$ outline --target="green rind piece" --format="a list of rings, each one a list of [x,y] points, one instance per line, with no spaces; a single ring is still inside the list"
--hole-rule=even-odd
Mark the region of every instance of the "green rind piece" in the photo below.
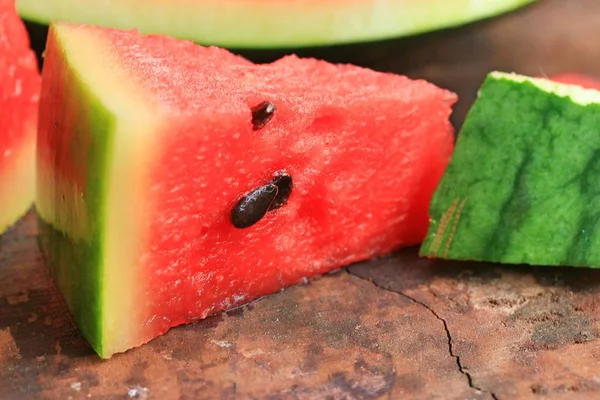
[[[40,234],[39,238],[41,247],[49,265],[51,273],[65,300],[70,311],[82,334],[96,352],[102,357],[104,353],[102,324],[103,318],[103,253],[105,226],[105,202],[107,190],[106,171],[111,154],[111,144],[113,136],[114,116],[101,104],[73,71],[64,72],[69,76],[67,85],[63,86],[62,101],[76,102],[79,111],[75,124],[77,134],[68,141],[63,138],[49,138],[63,143],[55,155],[56,159],[80,160],[86,164],[85,187],[75,194],[72,189],[58,184],[62,179],[55,176],[52,194],[38,190],[37,196],[54,196],[53,201],[37,201]],[[58,202],[66,203],[61,206],[69,210],[68,214],[55,212]],[[78,219],[85,215],[85,233],[79,227],[83,224]],[[38,182],[38,188],[48,188],[48,182]],[[38,179],[45,179],[48,175],[38,173]],[[38,168],[48,168],[48,165],[38,165]],[[52,204],[48,210],[42,205]]]
[[[411,35],[458,26],[512,11],[536,0],[433,0],[427,1],[413,0],[381,2],[377,1],[322,2],[314,1],[261,1],[257,0],[235,1],[222,0],[189,2],[179,1],[153,1],[125,0],[98,2],[75,0],[17,0],[17,6],[22,17],[35,22],[46,24],[53,20],[66,21],[124,29],[137,29],[143,33],[163,34],[207,44],[236,48],[280,48],[316,46],[380,40]]]
[[[600,267],[600,187],[597,183],[600,175],[600,92],[544,80],[496,72],[489,75],[480,89],[479,96],[469,113],[461,130],[452,159],[435,193],[430,206],[431,223],[428,234],[420,250],[422,257],[486,261],[513,264],[552,265]]]

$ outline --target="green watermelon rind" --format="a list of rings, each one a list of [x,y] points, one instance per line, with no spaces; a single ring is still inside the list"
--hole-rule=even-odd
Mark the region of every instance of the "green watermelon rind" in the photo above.
[[[488,75],[480,90],[478,98],[468,114],[460,134],[450,163],[432,199],[430,206],[431,225],[420,250],[421,257],[485,261],[511,264],[594,267],[600,266],[600,217],[600,196],[594,190],[593,178],[600,173],[600,155],[596,147],[589,144],[600,141],[600,95],[597,91],[520,75],[495,72]]]
[[[53,20],[59,20],[125,29],[137,29],[143,33],[163,34],[208,44],[237,48],[269,48],[304,47],[372,41],[413,35],[462,25],[512,11],[531,3],[536,0],[472,0],[394,1],[388,2],[366,1],[351,1],[341,5],[337,1],[307,4],[300,2],[281,4],[271,1],[247,1],[229,5],[225,0],[212,3],[183,4],[178,8],[173,1],[169,7],[155,1],[142,4],[137,0],[123,0],[111,2],[112,6],[106,7],[99,5],[91,7],[87,1],[71,0],[16,0],[21,16],[28,20],[46,24]]]
[[[71,138],[65,151],[69,152],[68,160],[86,160],[85,188],[78,187],[76,176],[63,176],[52,164],[47,165],[48,160],[38,155],[36,206],[39,218],[40,244],[56,283],[83,336],[102,358],[110,358],[121,340],[126,342],[130,337],[127,333],[127,321],[134,318],[135,310],[131,310],[135,289],[127,285],[126,267],[120,263],[110,262],[107,258],[118,256],[122,262],[128,262],[128,246],[136,237],[115,225],[115,215],[109,212],[121,195],[120,188],[125,185],[131,185],[138,175],[114,172],[114,163],[109,163],[119,142],[128,139],[136,129],[131,129],[132,121],[125,121],[118,115],[119,103],[107,101],[106,96],[111,90],[111,84],[126,85],[126,82],[110,83],[89,61],[82,60],[86,53],[80,50],[78,59],[71,59],[67,51],[65,61],[56,65],[53,77],[45,77],[42,89],[41,108],[47,102],[69,101],[81,110],[75,115],[78,136]],[[55,41],[57,45],[50,45],[46,66],[63,57],[53,54],[75,45],[81,48],[94,45],[78,39],[77,32],[61,36],[51,28],[48,41]],[[56,90],[51,86],[57,84],[63,89],[62,98],[47,98],[48,93],[55,94]],[[37,154],[43,150],[45,138],[40,137]],[[41,119],[39,124],[50,125],[60,122]],[[86,69],[74,69],[71,65],[86,65]],[[131,159],[124,155],[124,163],[131,164]],[[105,85],[99,87],[95,79],[99,79]],[[65,154],[57,155],[56,159],[64,159]],[[54,79],[65,79],[64,85]],[[115,232],[122,232],[125,237],[117,236]],[[129,311],[117,314],[116,309]],[[55,162],[51,154],[50,162]],[[124,205],[116,209],[126,209]]]
[[[54,219],[57,215],[44,208],[45,201],[36,201],[40,231],[39,240],[54,279],[63,295],[70,312],[80,328],[83,336],[100,355],[104,354],[102,328],[102,297],[97,294],[103,292],[103,262],[102,257],[104,244],[105,226],[104,210],[105,204],[104,197],[107,192],[106,181],[101,178],[110,157],[111,142],[114,135],[114,117],[82,83],[76,83],[69,87],[80,90],[75,96],[80,100],[81,107],[90,111],[89,125],[95,127],[85,132],[103,139],[94,141],[95,145],[91,151],[86,152],[89,167],[86,180],[89,184],[83,193],[85,209],[74,213],[73,218],[81,214],[85,215],[85,234],[79,229],[69,229],[78,223],[71,224],[67,221],[58,221]],[[70,195],[57,185],[55,189],[55,201],[60,201],[61,196]],[[84,146],[76,146],[82,152]],[[71,202],[77,208],[78,202]],[[43,164],[39,168],[49,168]],[[77,82],[77,77],[71,78]],[[42,196],[47,194],[41,191]]]

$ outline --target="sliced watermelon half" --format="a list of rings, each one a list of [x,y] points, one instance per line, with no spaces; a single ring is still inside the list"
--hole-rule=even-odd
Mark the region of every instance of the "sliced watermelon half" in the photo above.
[[[328,271],[422,241],[428,226],[427,205],[453,150],[453,133],[449,118],[456,95],[426,82],[355,67],[290,56],[268,65],[255,65],[220,48],[206,48],[167,37],[64,23],[51,25],[43,74],[38,151],[38,210],[41,217],[42,243],[50,268],[83,334],[100,356],[106,357],[144,343],[172,328],[239,305]]]
[[[197,41],[201,43],[241,48],[262,48],[308,46],[367,41],[410,35],[459,25],[504,13],[533,2],[532,0],[340,0],[123,0],[18,0],[19,10],[26,19],[47,24],[51,20],[67,21],[126,29],[136,28],[145,33],[158,33]]]
[[[35,150],[38,102],[41,81],[35,56],[29,45],[29,39],[25,28],[16,11],[14,0],[0,0],[0,234],[15,223],[33,204],[35,185]]]

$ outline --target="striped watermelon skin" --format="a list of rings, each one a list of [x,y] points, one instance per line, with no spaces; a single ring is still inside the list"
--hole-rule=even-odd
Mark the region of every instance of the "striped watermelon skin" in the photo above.
[[[51,272],[82,333],[99,355],[106,358],[147,342],[175,326],[189,323],[245,303],[335,269],[423,241],[428,225],[427,206],[452,153],[454,139],[449,117],[457,95],[421,80],[291,56],[266,65],[255,65],[220,48],[202,47],[174,38],[58,22],[51,26],[43,74],[37,158],[38,185],[37,206],[40,217],[41,241]],[[282,207],[267,210],[255,224],[242,228],[234,224],[234,211],[247,196],[283,176],[290,176],[294,184]],[[266,101],[277,106],[272,118],[256,125],[253,108]]]
[[[12,225],[33,205],[34,189],[35,141],[40,84],[40,77],[34,52],[30,49],[29,38],[24,25],[16,12],[14,0],[0,0],[0,234]]]
[[[422,256],[433,258],[488,261],[497,263],[592,267],[600,265],[600,227],[597,222],[600,211],[600,196],[594,182],[600,171],[600,158],[595,144],[600,138],[600,93],[574,85],[557,83],[546,79],[529,78],[513,74],[491,73],[485,81],[460,133],[452,160],[430,204],[431,225],[420,251]]]

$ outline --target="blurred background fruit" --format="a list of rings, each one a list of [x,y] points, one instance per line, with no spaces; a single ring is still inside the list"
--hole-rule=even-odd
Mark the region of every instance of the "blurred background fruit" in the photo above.
[[[505,13],[530,3],[535,0],[140,0],[16,0],[21,15],[26,19],[45,24],[52,20],[61,20],[126,29],[137,29],[144,33],[164,34],[201,43],[232,48],[287,48],[370,41],[406,36],[459,25]]]

